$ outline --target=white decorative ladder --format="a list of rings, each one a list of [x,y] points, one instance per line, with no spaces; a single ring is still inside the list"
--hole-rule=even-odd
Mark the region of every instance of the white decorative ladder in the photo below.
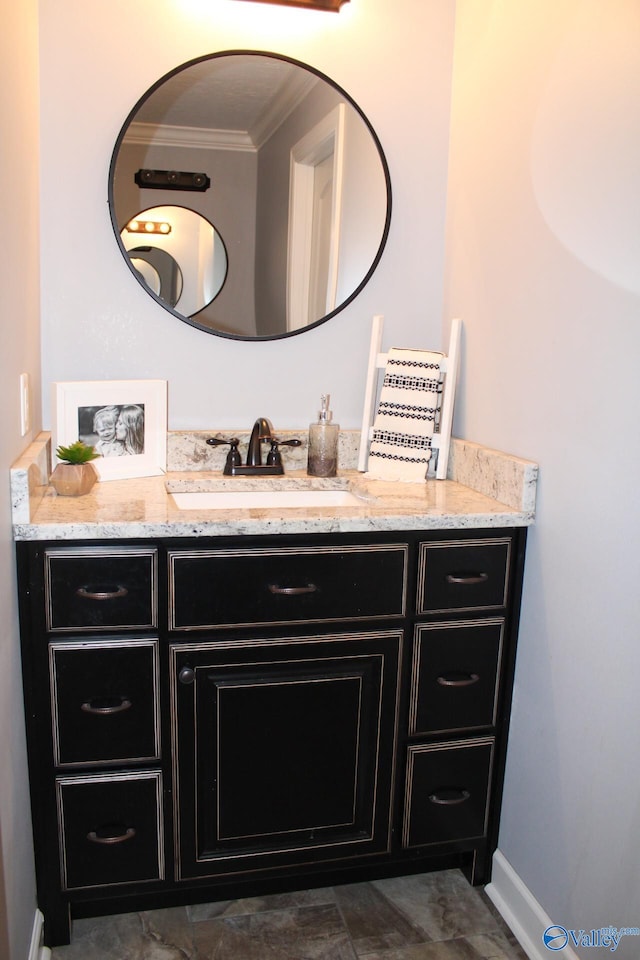
[[[458,375],[462,322],[459,318],[452,319],[448,354],[442,354],[440,366],[440,376],[444,378],[437,431],[433,436],[431,445],[437,456],[435,475],[436,479],[446,479],[452,426],[456,385]],[[386,368],[388,354],[381,352],[384,317],[376,314],[373,318],[366,383],[358,465],[358,470],[362,472],[366,471],[369,457],[369,447],[373,431],[379,371]]]

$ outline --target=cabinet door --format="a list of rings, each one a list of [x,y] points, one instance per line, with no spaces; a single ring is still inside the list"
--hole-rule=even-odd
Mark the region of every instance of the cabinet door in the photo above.
[[[399,632],[243,643],[172,646],[172,689],[177,708],[178,723],[174,741],[180,877],[194,877],[346,858],[389,850],[391,782],[395,744],[397,691],[401,636]]]

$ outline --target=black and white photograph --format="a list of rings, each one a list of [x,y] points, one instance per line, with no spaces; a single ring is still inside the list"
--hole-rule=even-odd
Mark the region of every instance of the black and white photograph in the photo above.
[[[167,384],[162,380],[129,381],[58,382],[53,384],[53,420],[54,426],[53,449],[79,440],[92,447],[99,456],[92,462],[101,480],[149,476],[164,473],[166,468]]]
[[[78,438],[86,444],[93,446],[97,454],[102,457],[124,456],[131,455],[138,456],[144,454],[144,423],[145,409],[143,403],[129,403],[121,405],[111,404],[103,406],[78,407]]]

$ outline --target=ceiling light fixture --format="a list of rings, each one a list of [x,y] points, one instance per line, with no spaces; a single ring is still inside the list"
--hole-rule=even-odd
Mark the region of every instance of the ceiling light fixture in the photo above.
[[[299,7],[326,11],[339,12],[342,4],[350,0],[258,0],[258,2],[266,2],[281,5],[295,6]]]

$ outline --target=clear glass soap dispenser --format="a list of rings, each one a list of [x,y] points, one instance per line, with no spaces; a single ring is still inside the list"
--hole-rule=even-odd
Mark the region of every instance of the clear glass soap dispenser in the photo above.
[[[323,477],[331,477],[337,474],[339,424],[332,422],[332,413],[329,408],[330,394],[321,395],[321,408],[318,414],[318,422],[311,423],[309,429],[308,460],[307,473],[312,476]]]

